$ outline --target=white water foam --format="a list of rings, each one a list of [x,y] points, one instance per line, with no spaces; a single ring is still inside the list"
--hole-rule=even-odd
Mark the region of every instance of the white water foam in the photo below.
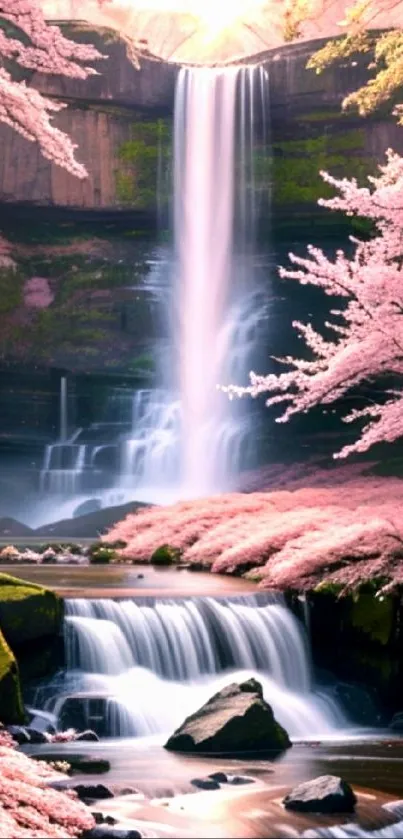
[[[66,634],[67,674],[63,681],[56,683],[44,707],[61,717],[68,703],[77,698],[87,714],[85,724],[91,725],[91,701],[103,701],[103,722],[107,736],[143,736],[169,733],[216,692],[231,682],[244,680],[253,676],[262,683],[265,697],[272,706],[276,717],[294,739],[333,733],[346,722],[335,703],[315,690],[312,684],[308,649],[302,625],[285,606],[264,597],[254,595],[232,599],[194,598],[173,601],[165,600],[67,600]]]

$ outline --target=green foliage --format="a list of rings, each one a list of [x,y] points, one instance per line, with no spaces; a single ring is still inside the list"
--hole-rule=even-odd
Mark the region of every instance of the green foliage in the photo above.
[[[23,300],[22,290],[23,282],[23,274],[19,271],[13,271],[8,269],[0,268],[0,316],[4,316],[13,312],[16,308],[22,304]]]
[[[137,122],[132,125],[132,138],[121,145],[118,151],[119,167],[115,173],[116,193],[120,202],[138,209],[144,209],[156,205],[157,178],[158,162],[160,154],[162,166],[166,167],[170,152],[170,123],[165,120],[159,119],[152,122]]]
[[[91,564],[108,564],[116,558],[116,549],[102,542],[96,542],[89,547],[88,554],[89,560]]]
[[[394,606],[394,601],[392,597],[376,597],[371,594],[359,594],[353,601],[351,608],[350,617],[352,627],[358,629],[366,635],[373,641],[377,642],[384,646],[390,639],[393,628]]]
[[[155,550],[150,559],[151,564],[159,566],[168,566],[174,564],[180,560],[180,550],[176,548],[166,544],[164,544]]]
[[[364,137],[364,130],[347,130],[342,132],[324,133],[315,137],[310,136],[297,140],[288,140],[273,143],[273,162],[261,157],[258,163],[258,177],[271,177],[273,190],[272,197],[275,205],[287,205],[292,204],[309,205],[317,202],[319,198],[329,198],[335,193],[332,187],[324,183],[320,175],[322,169],[336,176],[355,177],[363,182],[368,175],[373,173],[375,167],[372,161],[363,155]]]

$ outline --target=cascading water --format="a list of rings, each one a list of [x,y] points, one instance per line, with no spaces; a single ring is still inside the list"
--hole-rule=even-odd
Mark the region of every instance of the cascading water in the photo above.
[[[139,736],[169,733],[213,694],[232,681],[240,681],[253,675],[261,681],[266,699],[270,702],[278,719],[295,738],[330,733],[345,722],[335,705],[313,689],[306,640],[302,626],[280,600],[252,595],[233,599],[202,598],[175,600],[71,600],[66,603],[65,634],[67,669],[63,677],[39,692],[34,702],[59,717],[60,725],[94,726],[100,734],[112,736]]]
[[[220,69],[204,68],[182,69],[178,75],[175,100],[173,155],[173,253],[163,248],[148,280],[155,290],[157,307],[169,315],[169,344],[160,349],[157,377],[161,385],[133,393],[132,416],[125,428],[103,426],[103,439],[86,443],[85,459],[72,447],[65,481],[61,476],[61,457],[68,457],[67,449],[73,440],[66,442],[64,451],[46,450],[41,489],[70,496],[80,493],[75,506],[88,498],[88,488],[95,488],[103,507],[133,499],[161,502],[233,489],[240,471],[254,466],[257,429],[251,401],[234,404],[216,388],[218,383],[247,380],[248,371],[255,365],[261,341],[261,326],[266,310],[266,292],[261,290],[256,255],[256,230],[263,184],[259,185],[255,170],[255,154],[258,135],[261,148],[265,144],[267,91],[267,76],[259,66]],[[95,446],[112,444],[117,448],[117,474],[107,489],[102,472],[97,480]],[[156,179],[163,181],[160,160]],[[64,515],[75,507],[68,501]],[[86,440],[85,429],[79,439]],[[58,507],[64,506],[59,496]]]

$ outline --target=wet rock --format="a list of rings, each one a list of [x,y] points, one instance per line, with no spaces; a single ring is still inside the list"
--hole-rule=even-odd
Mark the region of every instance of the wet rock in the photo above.
[[[167,741],[165,748],[169,750],[183,752],[236,754],[242,752],[269,752],[278,753],[290,747],[291,743],[287,733],[275,719],[270,705],[264,700],[262,686],[254,678],[240,684],[232,683],[212,697],[195,713],[188,717]]]
[[[199,789],[206,790],[213,790],[220,789],[220,783],[210,777],[205,778],[198,778],[192,779],[190,783],[194,786]]]
[[[67,758],[70,766],[71,774],[104,774],[110,770],[110,762],[105,759],[93,757],[89,755],[68,754],[62,752],[53,754],[39,753],[34,758],[48,762],[63,761]]]
[[[123,788],[116,790],[116,796],[137,795],[141,794],[138,792],[140,791],[135,788],[127,787],[123,787]]]
[[[48,739],[44,731],[39,730],[35,727],[30,726],[26,728],[26,732],[29,737],[29,742],[34,745],[36,745],[48,743]]]
[[[106,816],[102,813],[97,811],[92,811],[92,815],[97,825],[107,825],[112,826],[117,824],[117,820],[111,816],[107,815]]]
[[[339,777],[330,775],[323,775],[297,786],[282,800],[286,809],[302,812],[325,813],[350,813],[354,811],[356,801],[356,797],[350,785]]]
[[[220,784],[223,783],[227,783],[228,777],[226,773],[218,771],[218,772],[211,773],[208,777],[216,781]]]
[[[388,727],[394,731],[401,733],[402,731],[403,733],[403,711],[402,711],[395,713]]]
[[[86,784],[81,783],[69,786],[70,789],[74,789],[78,796],[82,800],[106,800],[114,797],[112,792],[109,788],[102,784]]]
[[[24,745],[30,743],[30,737],[28,732],[25,726],[14,725],[10,725],[6,727],[8,732],[18,745]]]
[[[95,742],[99,742],[99,738],[98,736],[94,731],[90,730],[86,730],[84,731],[79,733],[75,735],[74,740],[78,742],[79,741]]]
[[[87,774],[102,774],[110,770],[110,761],[101,758],[85,757],[76,756],[72,758],[69,754],[68,759],[73,771]]]
[[[249,784],[254,783],[254,779],[253,778],[248,776],[234,775],[233,776],[229,775],[227,779],[227,782],[232,785],[237,786]]]
[[[142,835],[140,831],[136,830],[131,830],[121,829],[114,827],[110,827],[107,825],[98,825],[82,835],[83,839],[142,839]]]

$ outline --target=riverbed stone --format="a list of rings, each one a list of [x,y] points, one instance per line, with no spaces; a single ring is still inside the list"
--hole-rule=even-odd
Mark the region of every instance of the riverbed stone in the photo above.
[[[195,787],[199,789],[206,790],[215,790],[220,789],[220,783],[216,780],[210,777],[205,778],[198,778],[192,779],[190,783]]]
[[[14,655],[1,631],[0,632],[0,719],[3,723],[8,724],[19,723],[24,722],[25,717],[21,693],[18,666]]]
[[[340,777],[331,775],[324,775],[300,784],[296,787],[282,800],[286,809],[302,812],[325,813],[350,813],[354,811],[356,801],[356,797],[350,785]]]
[[[207,703],[186,719],[167,741],[165,748],[172,751],[185,752],[234,754],[244,752],[271,752],[278,753],[290,747],[291,743],[287,733],[275,719],[270,705],[264,700],[261,684],[253,678],[240,684],[232,683],[209,699]]]
[[[74,789],[78,796],[82,800],[106,800],[114,797],[113,792],[108,787],[103,784],[93,784],[77,783],[79,784],[70,785],[69,788]]]

